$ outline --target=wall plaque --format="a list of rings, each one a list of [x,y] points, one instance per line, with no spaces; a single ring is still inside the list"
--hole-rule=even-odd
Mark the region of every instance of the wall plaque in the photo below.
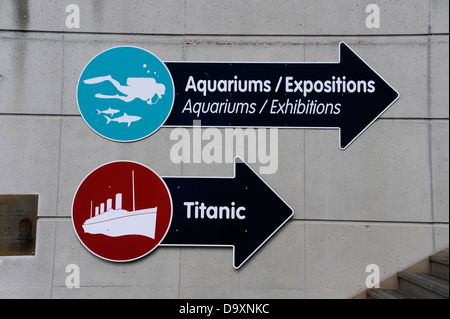
[[[35,255],[36,230],[38,205],[38,195],[32,194],[28,195],[0,195],[0,256]]]

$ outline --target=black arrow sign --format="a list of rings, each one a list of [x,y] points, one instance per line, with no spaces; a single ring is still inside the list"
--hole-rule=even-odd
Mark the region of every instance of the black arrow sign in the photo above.
[[[173,78],[176,95],[172,111],[164,126],[192,126],[194,120],[201,120],[201,125],[207,127],[258,127],[340,129],[340,149],[346,148],[399,98],[398,92],[393,88],[344,43],[340,42],[340,60],[336,63],[285,63],[165,62]]]
[[[245,162],[239,162],[235,161],[235,174],[234,178],[212,177],[167,177],[163,178],[171,193],[173,205],[173,213],[171,225],[161,245],[166,246],[218,246],[233,247],[233,265],[237,270],[244,263],[285,223],[292,217],[294,212]]]

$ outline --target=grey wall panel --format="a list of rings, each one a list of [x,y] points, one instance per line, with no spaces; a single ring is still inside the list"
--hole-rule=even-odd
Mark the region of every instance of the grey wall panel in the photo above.
[[[449,4],[447,0],[377,1],[380,11],[380,28],[366,28],[367,4],[357,0],[341,1],[236,1],[175,0],[165,1],[83,0],[73,1],[80,9],[80,29],[66,28],[66,0],[0,0],[0,194],[39,194],[37,252],[34,257],[0,256],[0,298],[349,298],[365,288],[366,266],[373,263],[379,265],[382,279],[448,245],[449,188],[448,69],[449,57],[448,16]],[[77,239],[70,217],[73,198],[79,184],[95,168],[110,161],[129,160],[145,164],[162,176],[234,176],[234,164],[224,160],[220,163],[174,163],[169,154],[176,141],[170,138],[176,128],[163,127],[147,138],[133,143],[118,143],[107,140],[91,130],[80,115],[76,99],[77,82],[84,67],[96,55],[109,48],[124,45],[138,46],[155,53],[162,61],[338,62],[340,41],[345,42],[400,93],[400,98],[344,151],[339,149],[339,131],[320,129],[278,129],[276,141],[276,169],[268,174],[261,173],[265,165],[259,159],[248,164],[296,213],[239,271],[232,268],[233,248],[189,248],[159,247],[149,255],[135,262],[117,265],[94,256]],[[74,264],[80,268],[80,288],[68,288],[66,266]],[[222,154],[236,155],[236,148],[222,145]],[[252,157],[247,153],[242,156],[247,162]],[[249,148],[257,151],[257,142]]]

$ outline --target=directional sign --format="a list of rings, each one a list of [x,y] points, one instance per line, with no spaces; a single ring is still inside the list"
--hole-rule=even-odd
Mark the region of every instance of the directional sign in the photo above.
[[[80,76],[77,88],[77,100],[80,112],[86,122],[95,132],[108,139],[121,142],[137,141],[150,135],[162,126],[183,127],[193,126],[195,120],[201,120],[201,125],[207,127],[258,127],[340,129],[340,149],[346,148],[399,98],[399,93],[344,43],[340,42],[339,62],[325,63],[251,63],[229,62],[163,62],[151,53],[141,48],[125,46],[112,48],[101,53],[90,61]]]
[[[116,161],[101,166],[93,171],[82,181],[74,197],[72,208],[72,223],[77,236],[83,245],[93,254],[108,261],[123,262],[135,260],[149,254],[158,246],[221,246],[234,248],[234,268],[239,268],[285,223],[293,216],[293,211],[245,162],[235,162],[235,176],[230,178],[224,177],[160,177],[148,167],[139,163],[127,161]]]
[[[340,62],[328,63],[262,63],[210,62],[165,62],[174,82],[176,95],[172,110],[164,126],[192,126],[194,120],[201,120],[201,125],[208,127],[261,127],[335,129],[340,129],[340,148],[345,149],[399,98],[399,93],[393,88],[352,50],[345,43],[340,42]]]
[[[237,270],[246,261],[283,225],[293,216],[293,210],[244,162],[235,161],[235,176],[231,178],[217,177],[167,177],[163,178],[169,189],[172,197],[174,212],[171,226],[161,245],[166,246],[200,246],[233,247],[233,265]]]

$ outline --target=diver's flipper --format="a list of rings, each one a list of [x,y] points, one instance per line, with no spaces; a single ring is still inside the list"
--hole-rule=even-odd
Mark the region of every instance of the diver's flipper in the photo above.
[[[97,77],[89,79],[82,81],[86,84],[95,84],[100,83],[104,81],[109,81],[111,80],[111,76],[100,76],[102,77]]]

